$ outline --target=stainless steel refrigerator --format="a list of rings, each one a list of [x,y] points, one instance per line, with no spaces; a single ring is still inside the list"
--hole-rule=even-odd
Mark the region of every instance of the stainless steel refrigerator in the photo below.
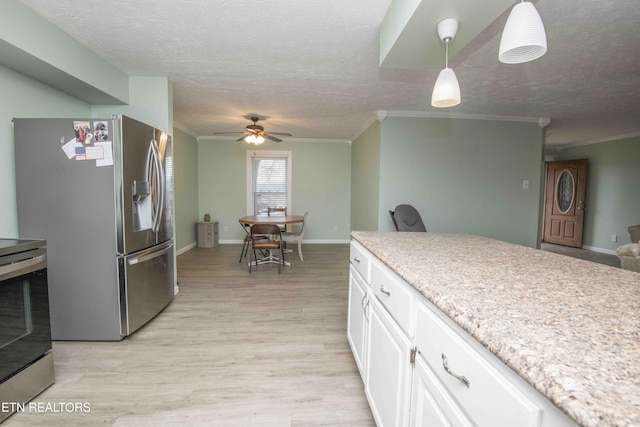
[[[164,132],[125,116],[115,116],[109,119],[14,119],[16,184],[19,233],[21,238],[45,239],[47,243],[49,288],[52,340],[108,341],[120,340],[136,331],[160,312],[172,301],[174,293],[173,191],[172,138]]]

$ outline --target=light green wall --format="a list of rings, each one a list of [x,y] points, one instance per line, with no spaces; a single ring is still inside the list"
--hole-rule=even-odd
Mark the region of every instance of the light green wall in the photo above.
[[[0,66],[0,92],[2,96],[0,107],[0,203],[3,207],[0,211],[0,237],[18,237],[18,225],[15,187],[14,138],[12,121],[13,117],[46,118],[88,117],[99,114],[94,108],[101,112],[112,108],[112,113],[120,113],[126,106],[121,105],[111,106],[92,106],[86,103],[44,84],[4,67]],[[155,99],[146,98],[152,102],[147,108],[141,98],[134,96],[134,100],[141,99],[133,107],[127,107],[129,112],[141,112],[131,116],[140,120],[147,118],[156,123],[161,123],[168,127],[168,112],[171,108],[168,103],[169,96],[166,90]],[[164,112],[158,113],[158,109],[154,110],[155,106],[163,103]],[[171,85],[164,78],[164,87],[167,88]],[[134,92],[139,85],[135,84],[131,86]],[[152,78],[156,82],[162,83],[162,79]],[[140,83],[146,78],[136,80]]]
[[[129,80],[129,99],[130,101],[128,105],[92,105],[92,116],[95,117],[106,114],[123,114],[171,134],[173,130],[173,87],[171,81],[165,77],[150,77],[132,76]]]
[[[351,230],[359,230],[374,231],[378,229],[378,219],[380,168],[380,122],[376,120],[366,131],[353,141],[352,146],[351,179],[352,190],[351,209]]]
[[[86,117],[90,115],[90,106],[87,104],[54,89],[6,68],[0,66],[0,92],[2,96],[0,103],[0,207],[0,237],[18,237],[18,224],[15,185],[14,134],[12,121],[14,117]]]
[[[198,203],[197,142],[195,138],[179,129],[174,127],[173,143],[174,161],[175,229],[176,250],[181,250],[197,241],[196,225],[199,216]]]
[[[467,232],[533,247],[537,247],[539,240],[540,195],[542,178],[542,129],[535,123],[510,122],[433,118],[387,118],[381,123],[380,174],[380,195],[378,215],[378,228],[383,231],[394,229],[387,211],[402,203],[412,204],[419,210],[428,230],[443,232]],[[523,180],[529,180],[529,189],[523,190]]]
[[[626,227],[640,223],[640,136],[635,137],[619,140],[563,149],[556,154],[556,160],[588,159],[587,188],[585,218],[583,238],[583,247],[613,251],[619,246],[631,241]],[[619,237],[617,242],[611,242],[611,234],[615,234]]]
[[[130,77],[49,22],[16,0],[3,0],[0,4],[0,145],[0,206],[0,237],[17,237],[18,225],[15,189],[15,172],[12,118],[17,117],[88,117],[103,114],[126,114],[172,133],[172,84],[166,77]],[[131,99],[130,105],[121,105]]]
[[[305,235],[305,240],[316,241],[348,241],[350,228],[349,217],[351,192],[350,177],[351,153],[349,144],[285,141],[279,144],[268,143],[253,151],[268,150],[292,151],[292,213],[297,214],[309,213]],[[246,214],[246,153],[249,148],[246,144],[229,141],[200,140],[198,144],[198,169],[199,219],[206,213],[211,214],[212,220],[219,221],[219,237],[221,241],[241,241],[245,235],[238,223],[238,219]],[[333,231],[333,226],[337,226],[337,231]]]
[[[0,64],[58,89],[88,103],[107,103],[122,104],[128,102],[128,76],[112,64],[101,57],[17,0],[1,0],[0,5]]]

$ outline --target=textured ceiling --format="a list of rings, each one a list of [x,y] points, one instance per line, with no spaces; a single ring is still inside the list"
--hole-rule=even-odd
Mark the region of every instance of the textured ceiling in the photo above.
[[[507,65],[497,62],[498,44],[508,11],[449,61],[461,84],[462,104],[447,110],[430,107],[431,91],[439,70],[403,70],[379,68],[379,26],[391,0],[344,1],[330,0],[306,0],[300,3],[282,0],[110,0],[25,0],[21,1],[130,75],[167,75],[174,83],[174,120],[197,136],[209,136],[215,132],[240,131],[250,122],[243,117],[254,114],[263,117],[266,131],[292,133],[295,138],[353,140],[380,111],[406,111],[415,115],[442,114],[527,118],[550,117],[546,144],[566,144],[640,134],[640,8],[637,0],[540,0],[535,3],[545,25],[549,49],[545,56],[527,64]]]

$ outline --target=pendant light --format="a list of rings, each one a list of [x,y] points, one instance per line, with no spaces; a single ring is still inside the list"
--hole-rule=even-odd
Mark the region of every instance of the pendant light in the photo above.
[[[454,18],[448,18],[439,22],[437,28],[439,37],[445,44],[445,68],[440,71],[433,90],[431,104],[433,107],[442,108],[457,106],[461,101],[460,90],[457,78],[453,70],[448,67],[448,46],[455,36],[458,28],[458,20]]]
[[[513,7],[505,25],[502,35],[499,50],[499,61],[508,64],[516,64],[528,62],[536,59],[544,55],[547,50],[547,43],[545,30],[541,19],[534,5],[530,2],[523,1]]]

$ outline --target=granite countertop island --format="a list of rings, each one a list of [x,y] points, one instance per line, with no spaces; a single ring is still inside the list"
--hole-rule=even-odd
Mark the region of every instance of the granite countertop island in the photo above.
[[[579,424],[586,426],[640,426],[640,273],[633,272],[522,246],[473,235],[453,233],[354,232],[352,236],[461,327]]]

